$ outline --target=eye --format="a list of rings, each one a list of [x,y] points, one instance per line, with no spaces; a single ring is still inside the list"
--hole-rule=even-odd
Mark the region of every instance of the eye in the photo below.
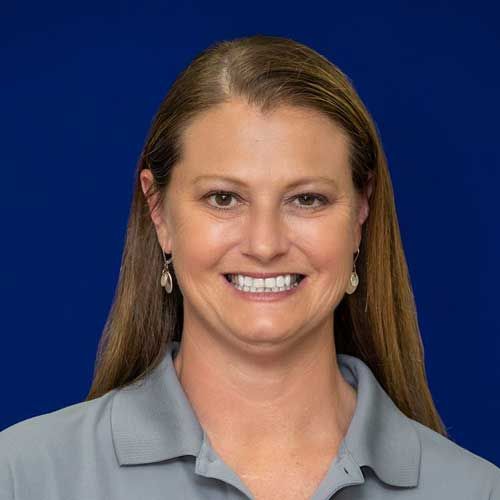
[[[236,197],[235,193],[228,192],[223,191],[219,191],[215,192],[209,193],[204,197],[209,199],[215,196],[214,201],[217,197],[218,200],[216,205],[210,205],[214,208],[221,210],[230,210],[230,208],[224,208],[218,205],[219,202],[225,203],[224,199],[225,200],[227,201],[231,197]]]
[[[315,206],[307,204],[301,206],[306,208],[307,209],[311,209],[318,208],[328,203],[328,201],[326,197],[322,195],[314,193],[305,193],[303,194],[297,195],[293,198],[296,199],[311,200],[315,199],[320,201],[320,204]]]
[[[209,204],[214,208],[220,210],[229,210],[233,209],[226,203],[232,198],[240,198],[235,193],[223,191],[209,192],[203,197],[208,199],[213,198],[216,203],[214,204]],[[312,200],[319,200],[319,205],[312,205],[308,203],[303,204],[299,204],[299,207],[308,210],[314,210],[328,204],[328,200],[325,196],[315,193],[304,193],[292,197],[292,200],[301,199],[304,201],[308,202]]]

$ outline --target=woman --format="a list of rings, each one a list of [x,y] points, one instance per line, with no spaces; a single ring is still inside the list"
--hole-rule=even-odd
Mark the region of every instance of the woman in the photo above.
[[[87,401],[18,423],[0,434],[0,498],[5,499],[266,499],[500,499],[500,468],[449,440],[427,385],[422,342],[397,220],[389,172],[376,126],[345,74],[312,49],[285,38],[257,36],[214,44],[197,57],[177,79],[157,112],[140,160],[117,293],[99,348],[94,380]]]

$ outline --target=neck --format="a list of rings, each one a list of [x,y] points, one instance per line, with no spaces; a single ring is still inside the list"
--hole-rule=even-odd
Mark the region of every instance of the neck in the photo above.
[[[325,445],[331,450],[335,451],[346,433],[354,411],[356,402],[356,392],[345,380],[341,374],[337,362],[333,334],[327,334],[309,337],[307,341],[293,348],[288,349],[287,353],[275,351],[271,358],[267,351],[265,358],[244,352],[238,352],[207,336],[183,334],[181,345],[174,364],[180,382],[200,422],[216,450],[240,450],[249,449],[253,455],[257,453],[265,454],[276,450],[313,449],[325,449]]]

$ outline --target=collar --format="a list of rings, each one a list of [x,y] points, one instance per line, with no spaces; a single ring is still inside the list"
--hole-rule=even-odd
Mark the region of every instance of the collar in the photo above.
[[[165,356],[153,371],[140,381],[116,390],[111,403],[111,431],[116,456],[120,465],[153,463],[185,455],[198,456],[203,443],[203,430],[189,401],[177,377],[173,361],[180,345],[178,341],[169,341]],[[356,408],[346,435],[341,443],[340,454],[348,452],[359,467],[368,466],[373,469],[379,479],[393,486],[415,486],[418,482],[421,448],[417,432],[410,419],[401,412],[381,386],[368,366],[357,357],[339,353],[337,359],[342,375],[357,391]]]
[[[357,357],[340,353],[337,358],[341,372],[347,382],[357,389],[357,401],[355,411],[346,435],[342,443],[342,450],[347,448],[356,463],[360,466],[368,466],[374,471],[379,479],[390,485],[397,486],[416,486],[418,482],[421,456],[421,444],[416,430],[410,419],[404,414],[399,409],[382,387],[367,364]]]

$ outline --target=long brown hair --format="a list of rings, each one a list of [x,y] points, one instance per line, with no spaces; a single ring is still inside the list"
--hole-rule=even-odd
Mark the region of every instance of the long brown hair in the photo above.
[[[155,179],[148,196],[155,195],[158,203],[163,204],[172,169],[182,156],[181,137],[184,130],[199,113],[235,97],[242,97],[265,113],[282,104],[312,108],[329,117],[348,133],[353,184],[359,193],[365,190],[370,175],[373,183],[368,220],[364,223],[359,257],[355,263],[361,281],[355,294],[345,296],[334,311],[335,341],[337,352],[356,356],[368,365],[384,389],[403,413],[445,436],[447,432],[434,404],[426,377],[423,345],[420,334],[414,298],[397,219],[393,190],[386,159],[375,124],[347,76],[326,58],[307,46],[287,38],[258,35],[213,44],[198,55],[178,77],[163,100],[153,121],[137,166],[134,192],[116,294],[99,343],[93,382],[86,400],[94,399],[146,376],[163,358],[168,340],[181,340],[183,320],[183,300],[171,265],[170,270],[174,280],[174,290],[170,295],[163,292],[159,280],[163,264],[162,252],[150,214],[150,209],[141,187],[139,174],[142,169],[150,168]]]

